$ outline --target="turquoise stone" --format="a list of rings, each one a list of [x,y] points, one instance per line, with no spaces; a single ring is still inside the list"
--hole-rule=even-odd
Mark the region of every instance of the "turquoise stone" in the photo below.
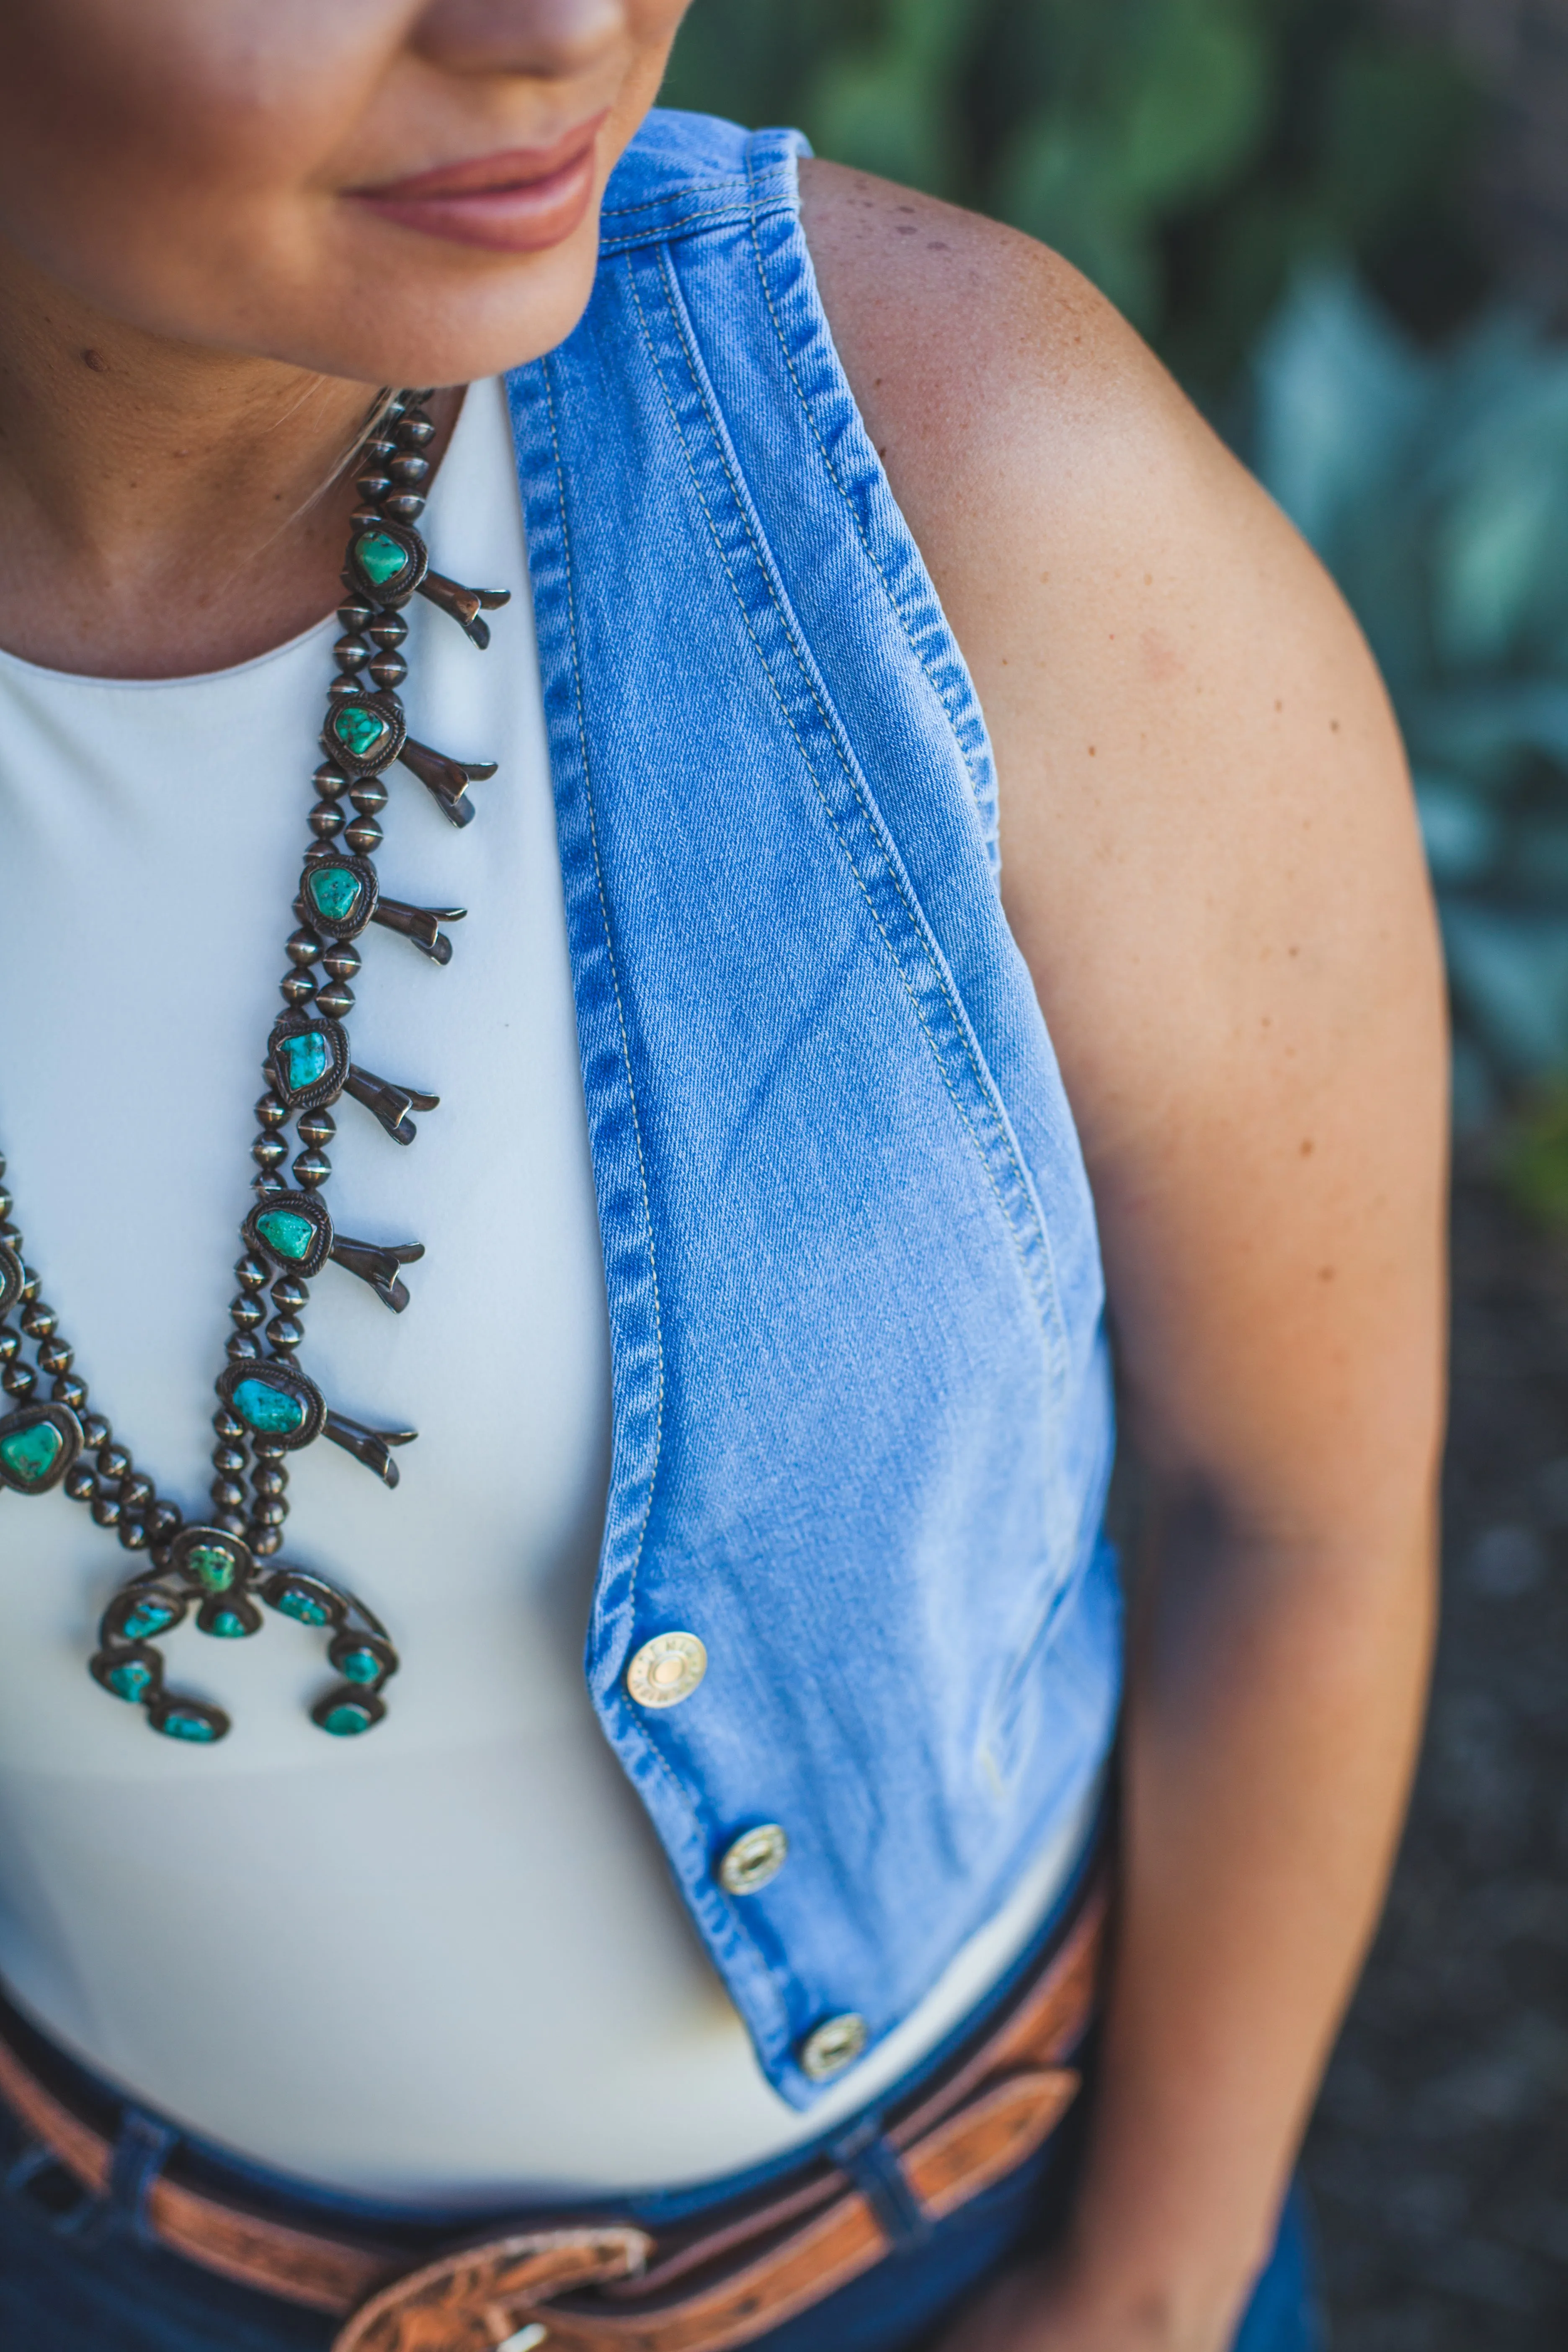
[[[302,1262],[310,1255],[317,1238],[316,1227],[310,1218],[295,1211],[275,1210],[263,1213],[256,1219],[256,1230],[260,1238],[279,1255],[292,1262]]]
[[[377,586],[383,585],[403,570],[407,561],[407,551],[393,538],[383,532],[368,532],[359,537],[354,545],[354,559],[363,574]]]
[[[247,1621],[231,1609],[215,1612],[205,1622],[202,1629],[214,1636],[228,1639],[247,1637],[252,1629]]]
[[[301,1428],[307,1417],[307,1407],[300,1398],[254,1375],[237,1383],[231,1397],[234,1409],[251,1429],[265,1435],[288,1435]]]
[[[141,1703],[155,1678],[153,1669],[142,1659],[129,1659],[108,1670],[105,1678],[109,1687],[118,1696],[128,1702]]]
[[[333,1706],[321,1720],[321,1728],[337,1737],[354,1736],[372,1727],[374,1718],[370,1711],[356,1702],[347,1701]]]
[[[165,1712],[156,1727],[168,1736],[194,1743],[211,1743],[218,1735],[216,1727],[207,1717],[176,1707]]]
[[[229,1590],[236,1580],[238,1570],[237,1557],[226,1547],[206,1544],[192,1546],[184,1557],[183,1567],[210,1593],[221,1593]]]
[[[336,738],[355,758],[363,761],[371,757],[391,732],[388,719],[364,705],[347,705],[338,710],[332,720],[332,731]]]
[[[39,1486],[47,1479],[65,1448],[65,1438],[50,1422],[40,1422],[7,1433],[0,1442],[0,1456],[8,1470],[24,1485]]]
[[[361,878],[345,866],[320,868],[310,873],[306,881],[307,894],[317,911],[329,922],[343,922],[351,919],[363,894],[363,884]]]
[[[128,1637],[137,1640],[151,1638],[165,1629],[177,1618],[178,1611],[161,1600],[148,1599],[138,1601],[134,1607],[126,1612],[121,1622],[122,1631]]]
[[[378,1680],[383,1671],[383,1662],[374,1652],[365,1648],[358,1648],[338,1656],[335,1662],[346,1680],[362,1685],[369,1685]]]
[[[331,1066],[331,1047],[325,1034],[318,1030],[310,1030],[283,1037],[279,1045],[287,1086],[292,1093],[302,1092],[326,1076]]]
[[[331,1613],[322,1602],[310,1593],[298,1590],[287,1590],[278,1599],[275,1605],[279,1611],[305,1624],[316,1627],[323,1626],[331,1622]]]

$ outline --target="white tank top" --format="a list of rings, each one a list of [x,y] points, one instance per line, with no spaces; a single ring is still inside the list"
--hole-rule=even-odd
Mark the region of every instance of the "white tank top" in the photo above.
[[[469,393],[426,516],[434,563],[459,579],[512,590],[485,655],[419,599],[411,606],[405,706],[416,738],[501,765],[463,833],[395,766],[377,867],[388,896],[468,909],[446,971],[378,928],[363,936],[352,1034],[356,1060],[442,1097],[405,1150],[350,1100],[338,1107],[330,1205],[343,1233],[426,1244],[402,1318],[335,1267],[314,1281],[300,1363],[347,1414],[419,1429],[395,1494],[328,1443],[291,1458],[286,1558],[349,1585],[385,1621],[404,1657],[384,1725],[353,1743],[323,1737],[304,1712],[327,1682],[321,1638],[270,1614],[259,1638],[219,1644],[185,1627],[168,1644],[170,1681],[222,1703],[235,1728],[211,1751],[161,1739],[85,1675],[98,1612],[134,1562],[68,1497],[0,1495],[0,1980],[48,2033],[141,2102],[245,2158],[350,2193],[476,2204],[696,2182],[768,2158],[858,2107],[946,2032],[1019,1949],[1053,1899],[1082,1833],[1075,1822],[903,2028],[807,2117],[767,2085],[593,1714],[580,1661],[608,1475],[609,1349],[521,507],[501,386]],[[0,655],[0,1139],[28,1252],[100,1410],[163,1490],[199,1515],[210,1477],[212,1379],[222,1360],[265,1037],[277,1011],[336,623],[214,677],[132,683],[56,674]]]

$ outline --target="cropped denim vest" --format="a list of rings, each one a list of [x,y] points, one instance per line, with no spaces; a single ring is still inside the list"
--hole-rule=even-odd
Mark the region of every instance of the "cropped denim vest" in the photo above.
[[[872,2045],[912,2010],[1103,1764],[1118,1704],[1120,1628],[1115,1560],[1100,1530],[1114,1434],[1095,1221],[1074,1127],[1031,983],[1000,910],[992,758],[975,692],[836,357],[796,213],[797,135],[656,113],[611,180],[594,298],[572,338],[510,379],[549,723],[571,955],[613,1340],[614,1437],[609,1507],[585,1659],[593,1701],[773,2084],[797,2107],[818,2094],[801,2055],[825,2020],[858,2018]],[[639,1706],[626,1674],[642,1643],[678,1630],[706,1645],[706,1676],[678,1706]],[[788,1860],[759,1892],[727,1894],[716,1864],[741,1832],[772,1822],[786,1832]]]

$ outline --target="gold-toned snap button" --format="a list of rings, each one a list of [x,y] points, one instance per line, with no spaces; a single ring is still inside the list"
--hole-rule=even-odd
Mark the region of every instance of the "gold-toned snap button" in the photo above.
[[[783,1866],[788,1853],[788,1837],[781,1825],[770,1822],[757,1826],[737,1837],[724,1853],[717,1869],[721,1885],[731,1895],[746,1895],[757,1892],[774,1878]]]
[[[641,1706],[659,1708],[672,1706],[689,1697],[704,1678],[708,1663],[705,1646],[696,1635],[682,1630],[657,1635],[636,1652],[626,1670],[626,1682],[630,1697]]]
[[[865,2018],[851,2012],[826,2019],[815,2029],[802,2045],[799,2055],[802,2069],[812,2081],[824,2081],[837,2075],[856,2061],[864,2050],[868,2037]]]

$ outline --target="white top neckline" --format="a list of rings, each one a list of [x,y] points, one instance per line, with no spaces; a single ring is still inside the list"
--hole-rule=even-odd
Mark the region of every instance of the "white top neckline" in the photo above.
[[[314,648],[328,649],[341,629],[333,613],[279,645],[240,662],[216,670],[151,678],[118,677],[68,671],[35,663],[0,646],[0,675],[10,674],[17,681],[97,691],[177,693],[238,683]]]

